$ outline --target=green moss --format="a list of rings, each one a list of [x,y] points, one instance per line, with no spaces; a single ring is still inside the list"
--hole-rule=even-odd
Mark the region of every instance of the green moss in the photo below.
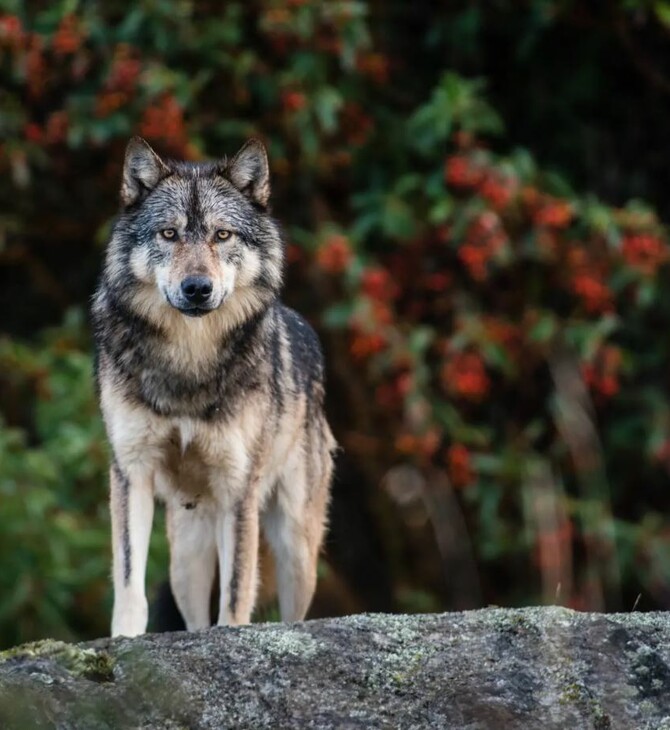
[[[15,647],[0,653],[0,663],[16,659],[44,658],[53,661],[64,668],[74,676],[100,682],[113,681],[113,675],[114,659],[109,653],[89,648],[81,648],[75,645],[48,639]]]
[[[611,727],[611,720],[602,707],[599,700],[579,681],[573,681],[565,686],[559,697],[559,702],[564,705],[577,705],[580,709],[588,714],[593,723],[594,730],[609,730]]]
[[[566,686],[560,695],[559,701],[563,704],[571,704],[579,701],[582,697],[582,693],[578,683],[574,682]]]

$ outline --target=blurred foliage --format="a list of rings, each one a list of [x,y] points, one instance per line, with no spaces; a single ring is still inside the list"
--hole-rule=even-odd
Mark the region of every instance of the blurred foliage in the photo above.
[[[94,395],[90,340],[84,335],[81,312],[69,312],[62,327],[45,331],[34,345],[28,346],[6,338],[0,338],[0,371],[3,375],[3,407],[30,408],[30,429],[6,426],[0,429],[0,525],[0,552],[3,568],[0,572],[0,623],[3,644],[11,645],[35,636],[57,636],[71,639],[99,633],[111,606],[107,580],[110,571],[109,522],[106,495],[108,456],[102,424]],[[159,525],[152,538],[152,558],[148,569],[150,585],[164,576],[167,552],[165,536]]]
[[[641,193],[658,203],[668,169],[636,153],[668,115],[662,39],[667,35],[670,2],[613,2],[607,15],[570,1],[404,3],[301,0],[215,3],[159,0],[97,3],[3,1],[0,28],[0,280],[5,335],[0,340],[0,645],[43,636],[86,637],[106,633],[110,605],[106,446],[93,391],[90,350],[83,316],[114,210],[124,145],[133,133],[143,134],[162,153],[195,159],[232,153],[248,135],[263,137],[271,154],[276,215],[288,226],[289,300],[319,324],[328,355],[330,412],[339,441],[363,469],[376,529],[390,562],[396,608],[410,610],[552,601],[582,608],[630,608],[641,593],[640,608],[670,606],[670,533],[667,526],[670,427],[667,337],[670,321],[667,238],[651,206],[625,198]],[[159,528],[155,533],[148,585],[165,575],[166,545]],[[600,83],[614,68],[618,85]],[[325,576],[341,592],[347,581]]]

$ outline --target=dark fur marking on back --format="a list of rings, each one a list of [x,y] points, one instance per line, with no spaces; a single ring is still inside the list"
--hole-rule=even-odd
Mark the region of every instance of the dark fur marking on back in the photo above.
[[[131,571],[131,551],[129,527],[129,496],[130,484],[127,475],[122,471],[115,458],[112,459],[112,467],[121,490],[122,524],[123,560],[123,569],[124,585],[128,585],[130,581]]]
[[[280,336],[281,338],[281,329],[278,315],[276,312],[271,342],[272,384],[273,397],[275,397],[279,411],[283,413],[284,407],[284,395],[282,386],[283,366]]]
[[[292,375],[296,388],[307,395],[309,400],[315,396],[315,384],[322,381],[323,375],[323,358],[318,338],[311,326],[294,311],[286,307],[282,307],[281,312],[286,328],[290,349],[292,364]]]

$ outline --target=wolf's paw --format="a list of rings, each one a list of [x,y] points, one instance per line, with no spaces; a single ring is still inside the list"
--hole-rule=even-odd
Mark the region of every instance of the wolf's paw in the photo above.
[[[142,596],[128,600],[124,600],[121,605],[115,602],[113,613],[111,632],[112,637],[120,636],[131,637],[146,633],[148,618],[148,606],[146,597]]]

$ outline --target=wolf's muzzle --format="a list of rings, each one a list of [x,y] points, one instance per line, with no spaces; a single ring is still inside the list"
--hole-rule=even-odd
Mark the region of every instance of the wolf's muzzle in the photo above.
[[[189,276],[182,281],[180,286],[183,297],[189,304],[196,307],[206,304],[210,298],[213,290],[212,280],[205,276]]]

